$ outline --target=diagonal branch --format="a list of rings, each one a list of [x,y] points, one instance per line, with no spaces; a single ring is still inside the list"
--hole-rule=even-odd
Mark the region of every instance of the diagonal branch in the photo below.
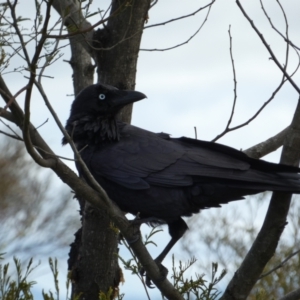
[[[213,1],[206,5],[189,14],[181,16],[177,18],[176,18],[163,22],[151,25],[145,26],[144,29],[152,28],[153,27],[165,25],[170,23],[173,22],[184,19],[189,17],[194,16],[199,12],[204,9],[213,5],[216,0],[213,0]],[[152,4],[151,7],[153,6]]]
[[[208,18],[209,14],[211,10],[211,5],[209,5],[208,11],[204,20],[201,24],[200,26],[192,36],[191,36],[185,41],[174,46],[169,47],[167,48],[159,49],[155,48],[151,49],[145,49],[141,48],[140,51],[151,51],[149,52],[158,51],[165,51],[174,49],[186,44],[188,44],[199,32],[202,28],[206,22]]]
[[[289,255],[279,264],[275,267],[273,268],[269,271],[263,274],[258,278],[259,280],[267,276],[275,271],[280,268],[284,266],[289,260],[290,259],[294,256],[298,254],[300,251],[300,249],[298,249],[298,250],[294,252]]]
[[[284,41],[293,47],[298,50],[300,50],[300,47],[296,46],[288,37],[286,37],[276,28],[267,12],[263,4],[263,2],[264,1],[260,0],[261,6],[262,9],[272,28],[282,37]],[[285,21],[287,19],[285,15],[285,13],[279,1],[277,1],[285,17]]]
[[[262,34],[258,29],[245,11],[239,0],[236,0],[236,2],[238,6],[247,20],[248,20],[250,24],[261,40],[263,44],[266,48],[271,56],[271,57],[275,63],[288,80],[297,92],[300,94],[300,89],[298,86],[287,72],[286,73],[285,67],[282,67],[281,63],[280,63],[269,45],[266,41]]]
[[[283,297],[278,300],[299,300],[300,298],[300,288],[298,289],[293,291],[289,293]]]
[[[277,150],[278,148],[282,146],[290,130],[290,125],[283,130],[274,136],[245,150],[243,152],[249,156],[250,157],[258,159],[272,152]]]

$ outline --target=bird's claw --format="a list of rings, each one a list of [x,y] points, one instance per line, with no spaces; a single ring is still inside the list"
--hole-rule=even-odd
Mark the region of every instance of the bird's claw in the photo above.
[[[147,286],[147,287],[152,289],[155,288],[155,287],[151,279],[142,266],[140,270],[139,271],[139,272],[141,276],[145,276],[145,282]],[[155,260],[155,262],[157,265],[158,266],[161,277],[160,280],[162,281],[166,278],[168,273],[168,269],[161,264],[161,262]]]

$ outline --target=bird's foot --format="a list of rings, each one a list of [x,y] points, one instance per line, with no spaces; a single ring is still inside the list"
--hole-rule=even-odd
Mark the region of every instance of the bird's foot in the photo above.
[[[160,274],[161,276],[159,280],[163,281],[167,276],[168,272],[168,269],[162,265],[160,261],[154,260],[157,265],[159,269]],[[143,267],[139,270],[139,272],[141,276],[145,276],[145,282],[148,288],[155,288],[155,286],[153,284],[151,279],[148,275]]]
[[[141,223],[135,222],[135,218],[134,220],[129,220],[130,226],[130,227],[132,230],[132,232],[131,239],[126,239],[129,245],[134,243],[140,239],[140,229]],[[121,244],[124,239],[123,233],[119,232],[118,239],[118,243]]]
[[[136,219],[129,221],[131,225],[130,227],[132,228],[132,237],[129,241],[127,238],[127,241],[129,245],[134,243],[139,240],[141,236],[140,231],[140,227],[142,223],[136,222]]]

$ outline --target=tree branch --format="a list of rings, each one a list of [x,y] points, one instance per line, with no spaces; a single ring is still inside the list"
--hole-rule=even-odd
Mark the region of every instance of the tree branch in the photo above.
[[[274,136],[269,138],[267,140],[257,144],[243,151],[246,154],[250,157],[258,159],[276,150],[283,145],[284,141],[286,138],[290,130],[290,125],[283,130]]]
[[[237,97],[237,84],[235,67],[233,55],[232,46],[232,38],[230,28],[231,30],[231,26],[229,26],[228,35],[229,33],[230,49],[230,55],[232,67],[233,74],[234,88],[234,96],[231,113],[228,121],[226,127],[222,133],[215,137],[212,141],[213,142],[217,141],[219,139],[232,129],[229,128],[229,127],[232,121],[235,109]]]
[[[289,293],[283,297],[278,300],[299,300],[300,298],[300,288],[298,289],[293,291]]]
[[[259,280],[267,276],[275,271],[280,268],[284,266],[288,260],[292,258],[293,256],[297,255],[300,251],[300,249],[296,251],[287,256],[282,262],[275,267],[273,268],[269,271],[263,274],[258,278]]]
[[[261,229],[256,239],[240,267],[235,273],[221,299],[223,300],[236,299],[246,299],[254,285],[258,279],[268,261],[270,260],[274,253],[283,230],[287,222],[286,218],[288,213],[292,194],[276,192],[272,196],[265,220]],[[300,103],[299,100],[290,129],[285,140],[280,162],[284,164],[298,166],[299,164],[299,158],[300,140],[299,136],[300,128]]]
[[[210,3],[208,11],[204,20],[200,26],[192,36],[191,36],[185,41],[174,46],[168,47],[169,48],[157,49],[158,48],[150,49],[145,49],[141,48],[140,51],[151,51],[149,52],[158,51],[165,51],[174,49],[186,44],[190,42],[199,32],[202,28],[206,22],[208,18],[211,9],[211,5]],[[212,4],[214,2],[213,0]]]
[[[261,6],[262,9],[271,26],[283,39],[283,40],[294,48],[298,50],[300,50],[300,48],[297,46],[280,32],[274,25],[271,19],[267,13],[263,4],[262,0],[260,0]],[[285,13],[280,3],[277,1],[284,15],[286,14]],[[287,20],[286,16],[285,16],[285,20]]]
[[[206,5],[202,7],[201,7],[192,13],[176,18],[170,20],[155,24],[146,26],[145,25],[144,29],[153,28],[153,27],[165,25],[170,23],[173,22],[184,19],[189,17],[194,16],[199,12],[204,9],[213,5],[216,0],[213,0],[213,1]],[[151,5],[151,6],[152,7],[154,4]]]
[[[245,11],[239,0],[236,0],[236,2],[238,6],[247,20],[248,20],[254,30],[255,31],[270,54],[273,60],[278,67],[288,80],[297,92],[300,94],[300,89],[298,86],[287,72],[286,73],[285,67],[282,67],[281,63],[280,63],[275,55],[271,49],[271,48],[264,38],[262,34],[257,28],[253,22]]]

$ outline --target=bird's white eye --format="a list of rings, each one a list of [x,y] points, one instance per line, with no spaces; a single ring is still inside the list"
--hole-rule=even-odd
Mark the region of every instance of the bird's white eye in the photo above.
[[[100,94],[99,97],[100,100],[104,100],[106,96],[104,95],[106,94]]]

